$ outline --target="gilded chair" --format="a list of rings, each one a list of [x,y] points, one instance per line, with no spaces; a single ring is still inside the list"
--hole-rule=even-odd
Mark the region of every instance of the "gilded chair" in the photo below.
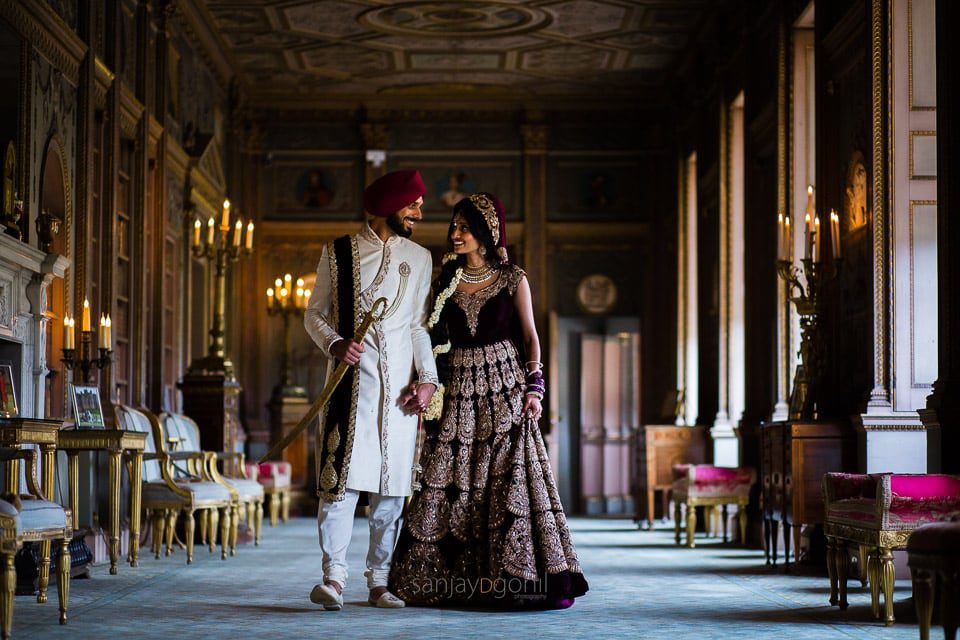
[[[0,581],[0,613],[2,637],[7,639],[11,633],[16,575],[13,557],[23,542],[59,542],[59,555],[57,561],[57,582],[59,601],[59,624],[66,624],[69,593],[71,560],[69,545],[73,532],[71,511],[58,504],[45,500],[36,478],[37,454],[31,449],[18,449],[0,448],[0,463],[23,459],[27,464],[26,473],[27,491],[18,494],[19,508],[7,501],[0,500],[0,555],[2,562]],[[41,562],[38,580],[38,603],[46,603],[49,577],[49,558],[43,558]]]
[[[235,495],[237,509],[234,513],[231,534],[231,553],[234,553],[239,519],[245,519],[253,533],[255,544],[259,546],[263,515],[264,488],[255,480],[246,478],[243,452],[220,451],[218,452],[205,452],[206,466],[204,473],[209,479],[226,485]],[[170,413],[165,413],[160,417],[164,427],[169,436],[176,436],[179,440],[181,451],[200,451],[200,430],[195,421],[186,415]],[[218,467],[218,462],[223,462],[223,474]]]
[[[285,461],[268,461],[257,464],[249,462],[245,463],[247,477],[257,481],[262,485],[265,493],[270,499],[269,507],[270,523],[271,527],[277,526],[278,520],[288,522],[292,485],[292,467],[290,463]]]
[[[163,426],[158,418],[146,409],[138,409],[124,405],[117,405],[116,410],[118,419],[123,428],[148,434],[143,455],[142,502],[152,524],[152,548],[155,558],[159,558],[162,543],[166,546],[165,556],[173,553],[173,543],[177,515],[182,512],[184,517],[184,534],[188,565],[193,560],[195,525],[195,512],[200,516],[202,525],[216,529],[218,521],[221,539],[221,557],[226,560],[233,503],[231,492],[224,486],[204,478],[198,470],[204,465],[203,455],[195,452],[168,450],[166,437]],[[213,551],[215,540],[211,535],[209,549]]]

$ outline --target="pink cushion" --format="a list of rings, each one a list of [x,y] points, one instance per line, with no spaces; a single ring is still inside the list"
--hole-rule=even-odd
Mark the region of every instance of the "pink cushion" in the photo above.
[[[940,474],[923,474],[919,475],[895,474],[891,478],[891,490],[893,495],[918,499],[934,498],[941,497],[960,496],[960,477]]]
[[[283,488],[291,486],[292,467],[289,462],[281,461],[268,461],[260,464],[258,481],[265,487]]]
[[[960,508],[960,477],[934,474],[849,474],[828,473],[824,477],[823,484],[824,488],[826,521],[851,525],[868,529],[911,530],[923,524],[934,522],[945,515]]]
[[[711,465],[698,465],[678,464],[673,466],[673,472],[674,480],[673,485],[674,499],[681,500],[698,497],[720,498],[726,496],[733,498],[749,495],[750,489],[755,480],[755,473],[752,468],[744,467],[740,468],[722,467]]]
[[[244,466],[247,478],[253,480],[257,480],[259,476],[259,465],[255,463],[249,462],[245,462]]]

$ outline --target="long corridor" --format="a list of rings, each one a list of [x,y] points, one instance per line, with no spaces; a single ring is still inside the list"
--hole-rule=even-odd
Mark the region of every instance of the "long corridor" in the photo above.
[[[781,640],[824,640],[834,638],[883,638],[912,639],[918,637],[907,580],[897,583],[896,604],[897,625],[888,628],[870,618],[869,592],[851,580],[850,608],[845,612],[827,606],[827,577],[813,574],[787,576],[764,565],[762,553],[703,539],[695,550],[676,548],[670,529],[640,532],[629,521],[573,518],[570,525],[591,590],[569,610],[534,613],[412,608],[385,611],[368,607],[362,571],[367,538],[366,521],[357,519],[350,553],[351,575],[342,612],[324,612],[309,602],[307,595],[321,574],[315,520],[303,517],[264,531],[262,546],[243,545],[228,561],[199,550],[194,564],[186,567],[184,551],[159,560],[146,555],[137,569],[121,564],[119,576],[109,576],[107,564],[93,567],[90,579],[72,581],[68,626],[58,627],[55,588],[48,604],[38,605],[33,598],[17,596],[14,611],[14,638],[365,638],[534,638],[538,640],[582,638],[630,638],[649,639],[767,638]],[[939,637],[942,629],[934,627],[931,637]]]

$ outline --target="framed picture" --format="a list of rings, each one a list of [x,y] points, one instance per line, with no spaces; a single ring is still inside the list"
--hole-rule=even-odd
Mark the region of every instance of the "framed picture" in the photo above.
[[[14,378],[12,366],[7,364],[0,364],[0,417],[16,417],[19,415],[17,401],[15,391]]]
[[[90,385],[71,385],[71,396],[76,428],[105,428],[98,387]]]

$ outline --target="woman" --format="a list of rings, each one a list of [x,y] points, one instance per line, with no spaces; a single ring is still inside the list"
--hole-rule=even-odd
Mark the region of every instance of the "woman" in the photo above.
[[[410,604],[450,603],[514,607],[565,608],[588,589],[577,559],[538,425],[545,390],[529,285],[523,271],[506,260],[506,233],[503,207],[493,195],[480,193],[461,200],[455,207],[448,238],[453,254],[446,257],[437,284],[437,295],[429,321],[443,393],[438,392],[425,416],[427,437],[422,453],[422,490],[412,498],[393,559],[389,589]]]

